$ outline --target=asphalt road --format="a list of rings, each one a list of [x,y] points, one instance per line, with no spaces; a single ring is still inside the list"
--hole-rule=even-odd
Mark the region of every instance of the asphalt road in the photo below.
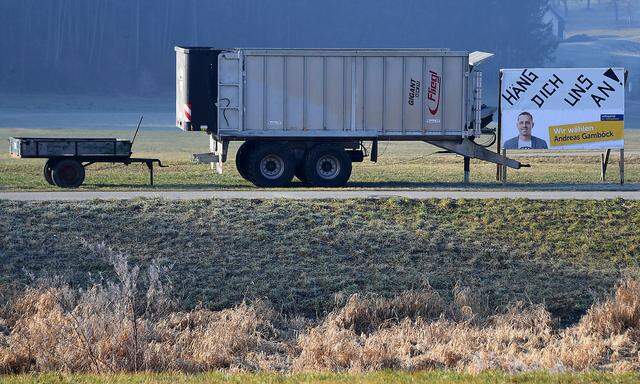
[[[640,191],[636,190],[632,191],[627,190],[619,191],[604,190],[600,191],[487,191],[434,190],[430,191],[402,190],[307,190],[303,191],[295,190],[225,190],[223,191],[88,191],[24,192],[0,192],[0,200],[41,201],[78,201],[98,199],[109,200],[109,199],[124,200],[140,198],[156,198],[172,200],[213,199],[284,199],[307,200],[330,199],[377,199],[395,197],[414,199],[446,198],[455,199],[515,199],[558,200],[568,199],[595,200],[613,199],[620,198],[630,200],[640,200]]]

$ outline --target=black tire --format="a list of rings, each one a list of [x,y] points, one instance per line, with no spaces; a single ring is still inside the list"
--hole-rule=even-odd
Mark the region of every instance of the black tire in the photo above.
[[[77,188],[82,184],[85,178],[85,170],[81,163],[75,160],[65,159],[66,160],[61,160],[55,163],[52,174],[52,179],[56,186],[63,188]]]
[[[282,187],[288,185],[294,177],[295,167],[296,163],[292,153],[286,145],[274,143],[256,144],[247,156],[246,167],[248,178],[253,184],[259,187]]]
[[[53,167],[55,166],[55,162],[53,160],[49,160],[44,164],[43,175],[45,180],[48,184],[53,186],[55,184],[52,177]]]
[[[305,175],[309,183],[314,186],[323,187],[335,187],[344,186],[349,180],[352,170],[352,162],[350,157],[342,147],[331,144],[319,144],[312,148],[308,153],[305,159],[304,165]]]
[[[244,179],[250,181],[248,172],[247,171],[247,161],[248,155],[253,149],[255,143],[248,141],[242,144],[239,148],[236,154],[236,166],[239,173]]]

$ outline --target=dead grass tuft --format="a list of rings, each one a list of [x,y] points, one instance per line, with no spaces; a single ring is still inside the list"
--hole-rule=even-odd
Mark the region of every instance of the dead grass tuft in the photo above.
[[[377,296],[364,296],[356,294],[349,297],[343,307],[329,314],[327,321],[335,323],[339,327],[352,330],[357,334],[372,332],[383,326],[408,318],[412,319],[423,318],[433,319],[439,317],[444,311],[444,302],[435,290],[428,289],[421,291],[409,291],[392,298],[384,298]]]
[[[481,315],[468,289],[456,288],[449,304],[432,289],[406,292],[391,298],[368,295],[352,295],[319,322],[300,318],[287,319],[264,301],[244,302],[232,308],[214,312],[199,308],[189,312],[170,312],[165,304],[171,302],[162,279],[162,270],[155,262],[145,283],[141,283],[139,270],[128,265],[124,256],[112,253],[117,282],[99,281],[87,290],[73,289],[65,285],[42,286],[26,289],[0,318],[0,373],[57,371],[106,373],[148,370],[196,372],[221,369],[233,371],[371,371],[389,369],[413,371],[435,369],[445,369],[475,373],[492,370],[516,373],[535,370],[568,371],[600,370],[618,372],[637,371],[640,367],[640,280],[630,279],[621,282],[611,298],[593,306],[576,326],[559,329],[544,306],[519,303],[497,314]]]
[[[640,331],[640,280],[627,279],[618,286],[612,300],[608,300],[600,304],[594,305],[580,321],[575,330],[583,334],[596,334],[602,337],[609,337],[622,334],[629,330]]]

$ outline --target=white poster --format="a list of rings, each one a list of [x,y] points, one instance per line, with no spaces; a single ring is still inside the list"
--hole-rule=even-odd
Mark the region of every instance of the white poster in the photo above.
[[[624,147],[624,126],[625,72],[622,68],[562,69],[545,68],[541,69],[501,69],[501,147],[508,150],[527,149],[541,150],[546,149],[556,150],[573,149],[616,149]]]

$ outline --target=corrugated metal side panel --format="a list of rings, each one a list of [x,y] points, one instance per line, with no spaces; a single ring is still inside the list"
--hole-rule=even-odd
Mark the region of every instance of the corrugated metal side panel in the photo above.
[[[443,124],[445,134],[461,134],[464,127],[466,96],[465,92],[466,82],[464,65],[468,60],[463,61],[461,58],[451,57],[444,57],[444,66],[442,77],[443,81],[442,90],[442,106],[444,107]]]
[[[466,65],[467,57],[450,55],[400,56],[350,55],[328,56],[325,52],[321,55],[296,56],[296,51],[281,55],[252,53],[244,56],[244,68],[246,75],[244,86],[244,133],[268,134],[285,131],[290,134],[294,132],[312,136],[313,132],[325,134],[332,132],[357,135],[364,133],[383,135],[462,135],[466,117]]]
[[[283,121],[284,130],[291,131],[301,131],[304,125],[303,102],[305,92],[304,79],[304,57],[285,57],[285,68],[282,69],[285,73],[285,105]]]
[[[403,98],[403,87],[400,85],[403,84],[403,70],[404,66],[402,57],[385,57],[385,67],[384,78],[382,82],[385,102],[384,103],[383,116],[384,114],[383,132],[388,133],[392,133],[403,132],[403,111],[404,107]]]
[[[325,129],[331,131],[335,130],[340,131],[344,130],[345,126],[345,110],[344,106],[345,100],[345,92],[344,81],[345,71],[343,58],[339,57],[326,57],[324,65],[324,70],[327,75],[325,80],[324,91],[324,99],[325,109],[323,118]]]

